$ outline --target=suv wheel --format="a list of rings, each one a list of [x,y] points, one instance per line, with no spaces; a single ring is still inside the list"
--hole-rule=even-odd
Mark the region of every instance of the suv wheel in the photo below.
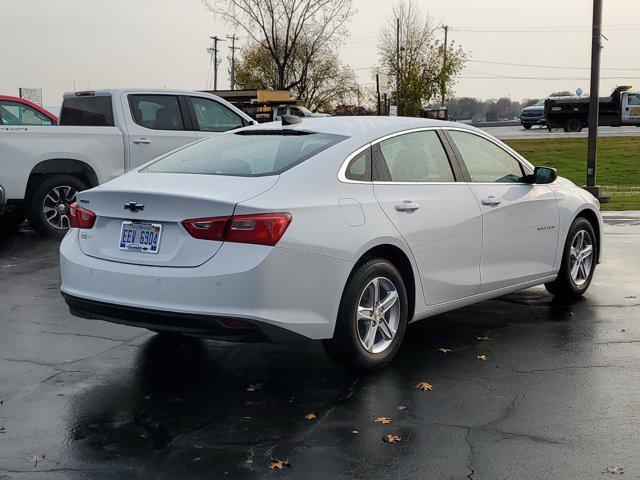
[[[365,262],[356,269],[347,283],[341,302],[333,339],[323,341],[326,352],[330,358],[339,365],[358,370],[373,370],[381,368],[388,364],[396,354],[402,342],[407,323],[408,303],[404,282],[398,270],[387,260],[375,258]]]
[[[573,119],[570,119],[565,122],[564,131],[567,132],[581,132],[582,130],[582,124],[581,120],[576,118],[571,118]]]
[[[68,207],[76,200],[77,193],[87,188],[84,182],[70,175],[55,175],[47,178],[38,185],[31,199],[28,218],[33,228],[43,235],[56,236],[63,236],[69,228]]]

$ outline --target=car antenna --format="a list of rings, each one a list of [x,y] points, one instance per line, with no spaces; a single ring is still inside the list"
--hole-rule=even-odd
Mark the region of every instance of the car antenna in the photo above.
[[[283,126],[297,124],[297,123],[301,123],[303,121],[300,117],[292,115],[282,115],[281,119],[282,123]]]

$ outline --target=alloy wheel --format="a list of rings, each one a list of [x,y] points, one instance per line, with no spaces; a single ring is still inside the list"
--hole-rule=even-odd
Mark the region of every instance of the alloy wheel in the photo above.
[[[570,272],[572,280],[576,286],[582,286],[588,279],[594,264],[593,241],[589,232],[585,230],[579,230],[574,236],[571,243],[570,258]]]
[[[384,351],[391,345],[398,329],[400,318],[400,308],[399,295],[396,287],[390,279],[383,277],[377,277],[370,281],[364,289],[360,297],[357,308],[357,323],[358,335],[361,345],[370,353],[378,354]]]
[[[77,190],[69,185],[58,185],[51,188],[43,200],[42,212],[48,224],[54,228],[60,230],[64,230],[69,228],[68,207],[76,200]]]

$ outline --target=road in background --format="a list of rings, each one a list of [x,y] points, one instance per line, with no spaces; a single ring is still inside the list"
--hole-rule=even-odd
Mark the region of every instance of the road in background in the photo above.
[[[585,298],[573,303],[557,301],[540,286],[437,316],[411,326],[399,355],[387,369],[358,377],[331,364],[318,341],[270,345],[243,345],[185,338],[168,338],[140,329],[72,317],[59,293],[58,245],[27,230],[0,239],[0,413],[0,478],[62,480],[153,479],[301,479],[464,478],[487,479],[600,479],[609,466],[624,468],[624,478],[639,478],[640,404],[640,212],[613,212],[606,217],[604,259]],[[277,458],[291,463],[285,472],[272,472],[267,466]],[[415,386],[423,380],[435,386],[433,391],[419,391]],[[401,437],[399,444],[384,443],[386,433]],[[376,417],[390,417],[391,424],[375,423]]]
[[[553,138],[587,138],[589,130],[585,128],[582,132],[577,133],[571,132],[565,132],[561,129],[554,129],[551,133],[544,127],[534,127],[530,130],[526,130],[520,125],[515,126],[500,126],[482,127],[483,130],[498,138],[503,140],[514,139],[530,139]],[[622,127],[599,127],[599,137],[615,137],[640,136],[640,128],[633,126],[626,126]]]

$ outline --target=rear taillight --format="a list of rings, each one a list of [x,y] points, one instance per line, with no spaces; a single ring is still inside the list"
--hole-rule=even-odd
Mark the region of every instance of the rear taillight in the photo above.
[[[90,229],[93,227],[97,217],[95,213],[83,207],[78,205],[77,203],[72,203],[69,207],[68,215],[70,227],[75,228],[86,229]]]
[[[201,239],[266,245],[273,246],[280,240],[291,221],[292,217],[290,213],[267,213],[269,214],[241,215],[229,217],[218,217],[189,219],[181,222],[186,231],[195,238]]]

